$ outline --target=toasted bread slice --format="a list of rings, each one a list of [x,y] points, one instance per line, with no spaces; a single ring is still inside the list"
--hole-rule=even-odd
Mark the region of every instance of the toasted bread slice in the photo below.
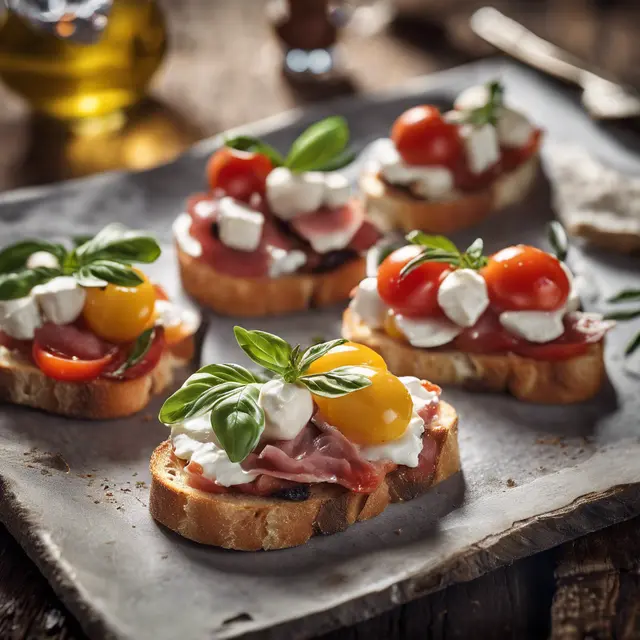
[[[379,330],[373,330],[364,324],[352,310],[347,309],[343,316],[342,334],[346,339],[367,345],[382,355],[390,371],[397,375],[425,378],[439,385],[459,385],[476,390],[509,392],[520,400],[544,404],[568,404],[584,401],[595,395],[601,387],[605,373],[602,341],[591,345],[586,353],[568,360],[544,361],[527,358],[512,353],[496,354],[467,353],[454,350],[434,350],[417,348],[393,338]]]
[[[410,468],[402,467],[388,475],[373,494],[354,493],[338,485],[324,483],[311,486],[311,495],[307,500],[296,502],[280,499],[256,497],[239,493],[213,494],[194,489],[185,483],[182,462],[173,455],[170,441],[166,441],[154,450],[150,465],[152,480],[149,507],[154,519],[183,536],[200,543],[240,550],[280,549],[304,544],[315,534],[327,535],[342,531],[356,522],[366,520],[380,514],[390,503],[412,499],[460,470],[460,461],[457,434],[458,419],[455,410],[448,403],[441,402],[439,420],[432,428],[440,446],[435,473],[427,478],[413,479]]]
[[[152,395],[162,392],[172,382],[174,369],[187,364],[193,351],[193,339],[189,338],[180,344],[180,350],[166,350],[157,366],[147,374],[131,380],[115,381],[99,379],[84,383],[59,381],[48,377],[35,366],[4,348],[0,348],[0,401],[23,405],[61,415],[87,419],[109,419],[129,416],[143,409],[149,402]]]
[[[176,245],[178,260],[182,282],[186,291],[198,302],[220,314],[253,317],[282,314],[330,305],[347,299],[351,291],[365,275],[366,266],[364,257],[355,258],[328,272],[319,274],[297,274],[275,278],[250,278],[236,277],[221,273],[208,264],[190,256]]]
[[[406,232],[416,229],[431,233],[449,234],[476,225],[495,212],[519,202],[526,196],[535,181],[539,164],[538,156],[534,155],[511,172],[503,174],[487,187],[466,195],[443,201],[430,201],[416,197],[383,181],[377,173],[364,173],[359,182],[364,201],[365,210],[370,219],[379,227],[385,231],[399,228]]]

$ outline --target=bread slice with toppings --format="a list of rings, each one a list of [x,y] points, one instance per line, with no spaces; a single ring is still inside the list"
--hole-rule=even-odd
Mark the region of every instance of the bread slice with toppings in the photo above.
[[[366,267],[364,256],[356,257],[325,273],[313,274],[302,273],[277,277],[247,278],[228,275],[217,270],[209,264],[189,255],[176,244],[176,249],[181,278],[185,290],[198,302],[220,314],[253,317],[282,314],[330,305],[347,299],[350,292],[365,275]]]
[[[165,441],[154,451],[150,466],[152,480],[149,507],[154,519],[182,536],[200,543],[247,551],[279,549],[305,544],[313,535],[327,535],[340,532],[354,524],[377,516],[392,503],[413,499],[460,470],[460,458],[458,444],[458,418],[454,408],[441,400],[438,417],[430,427],[439,447],[435,468],[427,477],[421,477],[408,467],[400,467],[387,476],[372,494],[355,493],[337,485],[325,483],[312,484],[309,497],[301,501],[260,497],[237,493],[212,494],[191,487],[185,482],[184,463],[173,455],[171,441]]]
[[[486,187],[470,193],[461,194],[449,200],[432,201],[416,197],[407,190],[396,187],[383,180],[378,172],[369,172],[362,175],[359,184],[367,214],[380,228],[386,231],[399,228],[406,232],[418,229],[430,233],[449,234],[478,224],[495,212],[523,201],[535,182],[539,165],[538,155],[534,155],[513,170],[499,176],[496,180]]]
[[[89,419],[113,419],[131,415],[145,408],[154,394],[160,393],[172,383],[175,369],[186,365],[192,357],[194,348],[192,338],[188,338],[176,350],[167,349],[158,363],[150,372],[134,379],[118,381],[99,379],[88,382],[64,382],[49,377],[27,360],[19,357],[4,347],[0,347],[0,401],[22,405],[69,417]]]
[[[369,328],[350,308],[344,312],[342,334],[346,339],[366,345],[381,354],[391,371],[396,375],[426,378],[439,385],[454,384],[477,390],[508,392],[520,400],[544,404],[569,404],[583,401],[594,396],[601,387],[605,374],[602,340],[590,345],[584,354],[567,360],[545,361],[523,357],[513,353],[495,354],[467,353],[455,350],[417,348],[389,336],[383,331]]]

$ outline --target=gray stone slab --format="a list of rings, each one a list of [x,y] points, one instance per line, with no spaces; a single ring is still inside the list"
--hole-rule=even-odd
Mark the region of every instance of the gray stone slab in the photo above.
[[[382,516],[339,535],[314,539],[301,548],[273,552],[241,553],[197,546],[156,525],[147,514],[149,453],[168,433],[155,419],[160,399],[138,417],[110,422],[71,421],[22,408],[5,406],[0,409],[0,516],[46,576],[91,637],[124,640],[203,640],[213,638],[305,638],[337,626],[352,623],[455,581],[468,580],[502,564],[640,513],[639,384],[622,367],[622,350],[634,327],[618,327],[607,342],[609,381],[598,397],[577,407],[536,407],[499,395],[477,395],[447,388],[443,396],[459,410],[463,472],[414,502],[390,507]],[[156,230],[168,248],[154,272],[173,294],[180,293],[169,243],[170,223],[187,193],[201,189],[205,157],[217,142],[208,140],[172,164],[139,174],[108,174],[51,188],[25,190],[0,196],[0,236],[3,244],[30,234],[52,236],[93,231],[110,219]],[[615,168],[638,173],[640,162],[626,146],[590,121],[572,96],[556,92],[535,74],[505,63],[486,62],[418,80],[395,94],[342,101],[258,123],[252,129],[284,148],[309,121],[336,111],[350,119],[355,145],[360,148],[386,132],[400,110],[423,101],[448,101],[465,86],[500,73],[513,99],[547,129],[553,141],[576,140]],[[521,206],[455,238],[462,243],[482,234],[490,249],[514,242],[544,243],[544,223],[551,217],[548,186],[542,178],[534,195]],[[570,259],[591,284],[590,308],[595,308],[614,291],[638,281],[638,261],[575,248]],[[249,323],[304,342],[314,335],[337,335],[341,308]],[[237,320],[209,316],[203,338],[202,361],[233,359],[240,354],[230,341],[230,329]]]

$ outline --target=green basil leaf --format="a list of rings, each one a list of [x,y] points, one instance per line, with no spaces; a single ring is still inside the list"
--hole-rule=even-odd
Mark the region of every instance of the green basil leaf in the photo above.
[[[265,421],[264,412],[258,403],[259,393],[259,386],[249,385],[237,389],[234,393],[228,395],[214,405],[211,411],[211,425],[218,440],[232,462],[242,462],[257,445],[264,429]]]
[[[14,272],[24,268],[29,257],[33,254],[39,251],[44,251],[53,254],[61,265],[64,261],[67,251],[62,245],[39,240],[26,240],[7,247],[0,252],[0,274]]]
[[[338,339],[310,346],[303,354],[298,367],[299,372],[303,373],[308,370],[309,366],[318,359],[327,353],[332,349],[345,343],[346,339]]]
[[[624,321],[640,317],[640,309],[631,309],[633,310],[628,310],[608,313],[604,316],[606,319]]]
[[[415,230],[407,234],[406,239],[409,243],[427,247],[440,249],[452,253],[457,253],[459,252],[456,246],[452,241],[445,237],[440,235],[429,235],[419,230]]]
[[[109,283],[127,287],[136,287],[145,281],[129,266],[109,260],[98,260],[80,268],[74,276],[83,287],[104,287]]]
[[[26,269],[13,273],[4,274],[0,275],[0,301],[18,299],[27,296],[33,288],[37,285],[45,283],[61,274],[60,270],[47,267],[40,267],[33,269]]]
[[[568,237],[566,231],[561,223],[554,220],[549,223],[548,228],[548,238],[555,256],[562,262],[564,262],[567,256],[569,244]]]
[[[315,374],[299,377],[298,382],[304,384],[309,390],[313,394],[324,397],[333,398],[340,397],[367,387],[371,385],[371,379],[358,371],[362,368],[350,366],[343,366],[322,374]]]
[[[292,349],[288,343],[279,337],[269,333],[256,330],[247,330],[238,326],[234,326],[234,334],[239,345],[251,360],[263,367],[277,373],[283,374],[289,366]]]
[[[337,171],[351,164],[355,160],[357,153],[350,149],[346,149],[327,162],[315,166],[314,171],[327,172]]]
[[[625,350],[625,355],[628,356],[635,352],[640,346],[640,332],[638,332],[632,340],[628,344]]]
[[[206,392],[209,388],[206,384],[193,384],[188,386],[184,386],[169,397],[163,404],[159,413],[159,422],[170,425],[184,421],[190,409],[200,396]]]
[[[431,249],[427,248],[407,263],[401,270],[399,274],[401,278],[404,277],[420,265],[427,262],[435,262],[446,263],[456,267],[460,266],[461,256],[459,253],[454,254],[441,249]]]
[[[245,384],[249,384],[259,382],[255,375],[245,368],[239,365],[233,364],[212,364],[199,369],[196,373],[189,377],[185,384],[188,385],[196,383],[203,383],[213,387],[228,382],[235,382]]]
[[[621,291],[614,296],[607,301],[613,303],[632,301],[640,300],[640,289],[626,289]]]
[[[111,224],[106,227],[93,238],[76,249],[75,254],[80,264],[84,265],[99,260],[108,260],[127,263],[152,263],[159,257],[161,250],[156,240],[150,235],[140,231],[130,230],[119,224]]]
[[[488,84],[489,96],[486,104],[478,108],[469,110],[461,121],[479,127],[487,124],[496,125],[499,110],[503,104],[504,87],[499,81],[493,81]]]
[[[80,234],[82,235],[77,235],[72,237],[72,241],[74,245],[76,248],[90,241],[95,236],[88,234]]]
[[[245,387],[245,383],[231,382],[225,382],[213,387],[210,387],[205,391],[195,400],[191,404],[188,408],[185,417],[187,419],[198,417],[212,410],[215,405],[229,396],[237,392],[237,390]]]
[[[278,151],[270,145],[252,136],[235,136],[237,137],[226,139],[224,142],[225,146],[241,151],[258,153],[268,157],[275,167],[284,165],[284,159]]]
[[[124,372],[142,361],[147,354],[156,336],[156,331],[155,327],[151,327],[140,334],[134,343],[126,360],[111,376],[114,377],[120,377]]]
[[[345,119],[339,116],[332,116],[312,125],[295,140],[285,161],[285,166],[291,170],[297,172],[312,171],[326,165],[344,151],[349,141],[349,130]]]

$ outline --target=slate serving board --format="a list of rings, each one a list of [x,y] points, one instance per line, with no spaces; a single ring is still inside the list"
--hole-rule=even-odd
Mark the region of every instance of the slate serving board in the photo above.
[[[301,548],[274,552],[241,553],[197,546],[156,525],[147,513],[149,454],[168,433],[155,419],[160,400],[135,418],[99,423],[66,420],[18,407],[0,408],[0,518],[29,553],[91,637],[125,640],[203,640],[211,638],[305,638],[364,618],[455,581],[468,580],[492,568],[640,513],[640,417],[639,382],[622,367],[622,352],[634,326],[618,327],[607,341],[607,365],[611,379],[596,399],[575,407],[530,406],[501,395],[478,395],[447,388],[443,396],[459,410],[463,471],[417,501],[390,507],[382,516],[339,535],[314,539]],[[201,189],[205,158],[218,142],[203,142],[175,163],[139,174],[109,174],[52,187],[0,195],[0,236],[3,245],[26,235],[53,236],[94,231],[110,219],[155,230],[166,245],[166,253],[152,271],[173,294],[180,295],[169,239],[169,226],[187,193]],[[419,79],[397,93],[339,102],[257,123],[250,129],[283,149],[311,120],[336,112],[347,116],[357,148],[385,134],[397,114],[415,103],[451,100],[465,86],[501,75],[515,104],[526,109],[554,141],[576,140],[615,168],[638,173],[640,159],[587,119],[572,96],[558,93],[536,75],[509,64],[490,61]],[[548,185],[542,177],[534,194],[523,205],[455,239],[463,244],[482,234],[491,250],[516,241],[544,244],[544,224],[551,216]],[[570,262],[587,283],[588,308],[597,308],[618,288],[638,282],[640,266],[636,260],[573,248]],[[341,308],[246,323],[307,343],[314,335],[337,336]],[[210,316],[206,318],[201,357],[203,362],[242,359],[230,339],[234,320]]]

